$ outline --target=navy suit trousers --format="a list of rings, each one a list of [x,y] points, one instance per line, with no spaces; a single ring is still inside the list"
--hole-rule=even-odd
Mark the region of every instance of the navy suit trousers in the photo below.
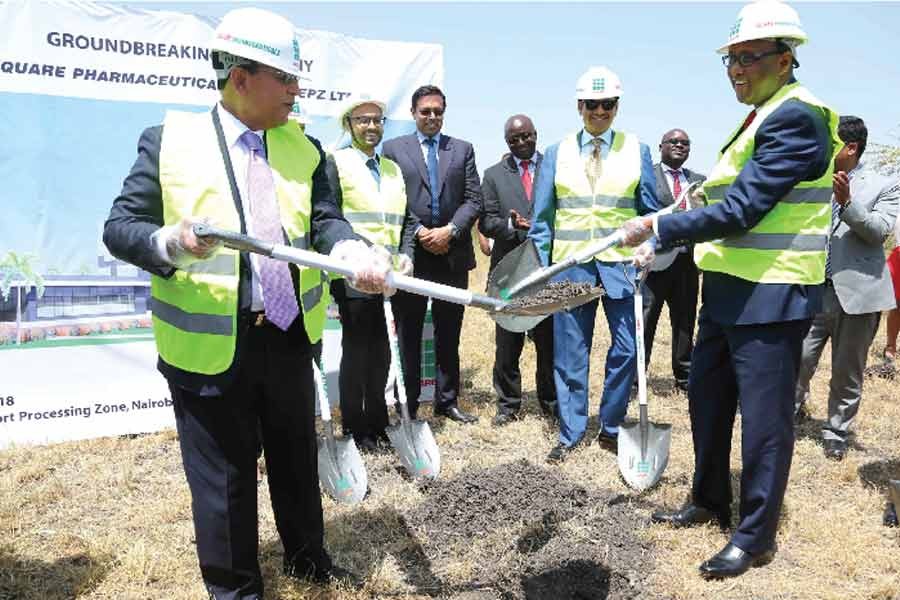
[[[739,523],[730,541],[752,555],[772,548],[789,474],[794,443],[793,406],[794,391],[800,365],[802,344],[811,323],[809,319],[762,324],[730,326],[716,323],[702,309],[689,379],[689,404],[695,455],[695,469],[692,494],[696,504],[715,511],[727,511],[731,503],[730,455],[733,425],[738,404],[741,412],[742,460]]]

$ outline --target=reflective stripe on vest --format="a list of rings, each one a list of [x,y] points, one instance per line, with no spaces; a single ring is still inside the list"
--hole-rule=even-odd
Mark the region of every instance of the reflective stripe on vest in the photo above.
[[[233,361],[236,340],[240,255],[235,251],[223,247],[215,257],[175,271],[170,278],[151,276],[151,307],[158,353],[166,363],[187,371],[208,375],[224,372]],[[211,113],[188,113],[169,110],[164,121],[159,158],[159,173],[165,225],[177,223],[184,217],[207,217],[223,229],[240,230],[240,222]],[[290,240],[308,245],[312,174],[319,161],[319,153],[293,122],[265,133],[283,227]],[[318,270],[300,269],[300,290],[305,328],[312,343],[319,339],[324,328],[327,297],[322,289],[321,274]]]
[[[754,282],[786,284],[818,284],[824,282],[825,252],[831,213],[833,163],[830,159],[828,168],[822,176],[814,180],[800,182],[789,192],[749,231],[724,238],[695,245],[695,260],[700,270],[722,272]],[[834,156],[843,145],[837,135],[838,115],[799,84],[795,83],[784,86],[758,110],[754,121],[737,136],[737,129],[729,138],[734,140],[720,155],[717,163],[702,187],[710,204],[723,201],[730,185],[736,180],[746,163],[752,159],[755,148],[755,135],[763,121],[783,103],[791,99],[799,100],[818,110],[828,122]]]
[[[590,243],[614,231],[630,218],[636,216],[634,196],[640,181],[641,169],[640,143],[635,135],[615,131],[608,156],[602,160],[602,174],[596,183],[596,189],[592,190],[585,171],[585,161],[582,157],[577,134],[571,134],[561,141],[558,148],[555,181],[556,207],[552,262],[559,262],[567,257],[588,247]],[[611,248],[596,256],[599,261],[620,261],[632,255],[633,248]]]
[[[397,163],[380,156],[380,185],[376,185],[375,179],[358,150],[350,147],[332,153],[338,172],[342,197],[342,209],[344,216],[351,224],[355,232],[364,237],[374,244],[385,246],[392,253],[397,253],[400,244],[401,231],[406,209],[405,183]]]

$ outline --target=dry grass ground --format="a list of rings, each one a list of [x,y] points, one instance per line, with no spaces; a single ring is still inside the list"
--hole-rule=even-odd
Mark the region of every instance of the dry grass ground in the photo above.
[[[900,599],[900,533],[881,526],[885,479],[900,478],[900,401],[893,381],[868,380],[852,451],[842,463],[829,462],[823,457],[818,430],[824,415],[830,363],[827,351],[813,383],[812,422],[800,428],[786,502],[778,534],[779,551],[773,563],[730,582],[710,583],[698,578],[697,565],[723,545],[727,538],[712,527],[683,531],[645,525],[653,507],[678,505],[685,499],[692,471],[692,449],[685,397],[673,389],[670,378],[668,321],[661,322],[650,375],[651,419],[674,424],[670,463],[661,484],[639,497],[622,482],[613,456],[592,445],[579,450],[559,469],[576,485],[622,495],[637,516],[637,538],[654,549],[650,568],[644,573],[646,598],[823,599]],[[196,562],[188,492],[183,476],[175,433],[170,431],[152,435],[0,451],[0,600],[95,599],[204,599]],[[287,599],[429,598],[437,588],[463,590],[481,561],[500,560],[516,531],[514,524],[472,539],[439,563],[431,564],[426,540],[418,539],[403,516],[422,503],[425,493],[397,472],[392,455],[367,458],[372,493],[360,507],[343,507],[325,499],[327,545],[338,563],[365,576],[363,591],[302,587],[280,576],[281,552],[264,483],[260,488],[260,554],[269,597]],[[482,417],[474,427],[435,422],[436,437],[443,453],[442,478],[453,478],[466,469],[490,468],[522,458],[540,466],[555,441],[555,434],[536,414],[533,379],[534,353],[529,345],[524,358],[527,417],[499,431],[489,424],[494,411],[490,374],[493,358],[493,324],[482,311],[467,310],[463,336],[463,406]],[[608,335],[598,326],[592,357],[591,414],[596,414]],[[489,591],[456,592],[455,598],[492,598]],[[740,468],[738,434],[731,454],[736,478]],[[473,288],[483,288],[484,265],[472,279]],[[881,330],[871,353],[874,360],[884,338]],[[578,537],[579,531],[563,527],[559,535]]]

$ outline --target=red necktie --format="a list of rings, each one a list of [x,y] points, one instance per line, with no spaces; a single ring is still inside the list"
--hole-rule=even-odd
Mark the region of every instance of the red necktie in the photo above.
[[[677,201],[681,194],[681,187],[679,173],[678,171],[669,169],[669,172],[672,177],[673,181],[673,195],[675,200]]]
[[[756,114],[756,110],[754,108],[749,114],[745,120],[741,128],[741,132],[747,128],[752,122],[755,118]]]
[[[521,176],[522,184],[526,194],[526,198],[530,201],[532,196],[532,176],[529,169],[530,160],[522,160],[520,164],[523,170]]]

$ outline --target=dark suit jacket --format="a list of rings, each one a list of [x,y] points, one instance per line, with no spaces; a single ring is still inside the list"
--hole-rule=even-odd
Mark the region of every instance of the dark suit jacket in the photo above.
[[[658,221],[659,242],[664,247],[711,240],[747,231],[754,226],[800,181],[818,178],[827,170],[833,151],[827,124],[821,115],[802,102],[789,99],[763,121],[755,134],[755,151],[735,181],[727,190],[724,201],[704,208],[660,217]],[[725,325],[759,324],[810,318],[821,309],[823,285],[760,284],[719,272],[703,272],[703,310],[715,322]]]
[[[470,143],[441,133],[438,151],[440,219],[432,223],[431,210],[431,192],[428,174],[418,136],[414,133],[386,141],[383,146],[383,154],[398,164],[405,180],[407,199],[407,213],[403,228],[401,251],[413,258],[417,272],[426,273],[438,271],[464,272],[475,268],[475,260],[470,230],[481,211],[482,202],[480,182],[475,162],[474,151]],[[429,253],[419,246],[415,237],[416,230],[421,226],[432,228],[446,225],[453,222],[459,230],[459,237],[451,241],[448,253],[440,256]]]
[[[479,229],[486,236],[495,240],[490,263],[491,269],[511,250],[527,239],[528,230],[513,230],[509,228],[509,218],[510,210],[514,210],[530,220],[533,212],[533,202],[526,197],[520,174],[514,157],[510,154],[496,164],[486,170],[482,184],[483,208],[479,223]],[[543,156],[538,151],[535,161],[534,181],[538,175]]]
[[[163,226],[163,210],[159,172],[159,154],[163,130],[162,125],[145,129],[138,143],[138,156],[129,174],[124,181],[121,193],[114,201],[104,228],[103,240],[112,255],[160,277],[169,278],[176,269],[160,259],[150,240],[151,234]],[[320,162],[312,177],[311,245],[316,251],[327,254],[338,240],[358,238],[337,209],[325,172],[325,157],[317,140],[310,139],[320,152]],[[236,355],[230,368],[221,374],[209,376],[183,371],[159,359],[159,369],[170,383],[201,395],[218,395],[233,381],[241,355],[241,342],[247,327],[238,327]],[[249,310],[251,300],[249,256],[242,252],[240,271],[239,304],[240,310]],[[301,344],[310,345],[300,317],[287,332]],[[226,153],[224,157],[229,176],[234,177],[229,157]],[[291,264],[292,275],[296,283],[299,271]],[[234,197],[235,206],[240,215],[240,198]],[[246,231],[242,215],[242,232]]]
[[[671,190],[668,184],[668,177],[663,171],[663,167],[662,163],[655,163],[654,168],[656,177],[657,197],[662,206],[669,206],[674,203],[675,199]],[[688,180],[688,185],[697,182],[705,181],[705,176],[682,167],[682,171]],[[661,265],[666,265],[667,257],[659,253],[656,260],[661,266],[653,270],[663,270],[668,267]],[[668,265],[673,262],[676,254],[672,254],[668,256]],[[688,249],[692,249],[692,245],[688,245]],[[673,249],[674,253],[678,251]]]

